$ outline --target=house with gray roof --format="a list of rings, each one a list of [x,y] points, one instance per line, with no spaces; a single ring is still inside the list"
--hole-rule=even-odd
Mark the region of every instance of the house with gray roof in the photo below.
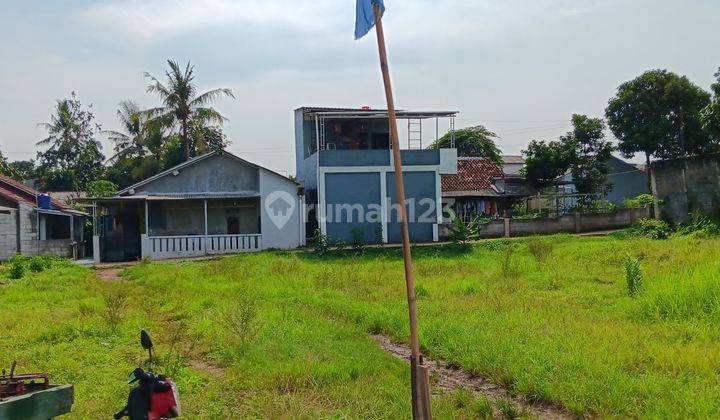
[[[289,249],[303,245],[305,238],[302,203],[302,191],[296,182],[273,171],[242,159],[226,151],[218,150],[199,156],[126,188],[109,198],[91,198],[94,209],[94,230],[93,241],[95,262],[133,261],[141,258],[162,259],[257,251],[270,248]]]

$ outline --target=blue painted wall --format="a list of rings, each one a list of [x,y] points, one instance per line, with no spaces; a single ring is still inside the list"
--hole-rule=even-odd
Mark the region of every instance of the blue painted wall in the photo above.
[[[351,205],[358,204],[362,206],[362,211],[366,214],[371,210],[370,203],[379,207],[381,202],[380,183],[380,172],[376,173],[331,173],[325,174],[325,198],[326,204],[335,214],[327,214],[328,220],[326,227],[326,233],[333,240],[341,239],[347,243],[352,242],[352,229],[362,229],[365,243],[375,243],[375,230],[382,224],[359,220],[358,211],[342,211],[341,218],[337,218],[336,205]],[[376,212],[379,221],[381,216]]]
[[[415,216],[415,220],[423,216],[436,220],[436,208],[428,214],[429,205],[419,202],[423,199],[429,199],[435,202],[436,198],[436,181],[435,172],[403,172],[406,200],[414,199],[413,208],[408,202],[408,215],[414,210]],[[412,222],[412,217],[410,216],[411,221],[408,225],[411,242],[429,242],[433,240],[433,223]],[[402,241],[398,212],[392,211],[388,220],[388,241],[392,243],[398,243]],[[386,185],[388,196],[392,204],[397,203],[396,194],[394,173],[389,172],[386,177]]]

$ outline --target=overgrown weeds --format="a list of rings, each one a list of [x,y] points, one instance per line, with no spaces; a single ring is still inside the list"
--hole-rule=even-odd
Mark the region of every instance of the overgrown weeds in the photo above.
[[[112,331],[115,332],[122,321],[126,310],[129,293],[125,285],[119,283],[117,284],[110,284],[105,287],[102,293],[105,306],[104,319]]]
[[[643,287],[642,278],[642,273],[638,259],[634,257],[629,256],[625,258],[623,263],[624,267],[627,290],[629,297],[635,297],[640,293]]]
[[[533,256],[539,263],[545,263],[551,255],[555,246],[550,242],[545,240],[537,239],[532,239],[527,241],[527,246],[529,251]]]

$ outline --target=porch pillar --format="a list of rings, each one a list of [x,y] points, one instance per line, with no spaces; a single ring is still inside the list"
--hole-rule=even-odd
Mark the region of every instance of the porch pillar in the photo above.
[[[205,254],[208,254],[208,214],[207,199],[204,199],[204,240],[205,244],[204,248]]]
[[[141,245],[141,257],[144,259],[152,259],[152,242],[148,239],[149,235],[149,204],[146,199],[144,203],[145,219],[145,232],[140,235]]]

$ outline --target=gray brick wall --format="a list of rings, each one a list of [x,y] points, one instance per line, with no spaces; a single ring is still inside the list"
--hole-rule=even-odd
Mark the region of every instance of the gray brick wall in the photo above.
[[[0,214],[0,260],[4,261],[12,257],[17,251],[17,236],[16,232],[17,218],[17,211],[13,210],[8,214]]]
[[[18,210],[10,211],[10,214],[0,214],[0,260],[7,260],[17,253],[17,211],[20,215],[20,252],[26,256],[30,256],[48,254],[64,257],[71,257],[71,246],[72,240],[53,240],[37,241],[37,214],[33,207],[20,203]]]
[[[699,211],[709,216],[720,217],[720,154],[691,157],[654,162],[651,166],[653,194],[656,200],[655,209],[658,216],[672,223],[680,223],[686,220],[689,214],[694,211]]]

